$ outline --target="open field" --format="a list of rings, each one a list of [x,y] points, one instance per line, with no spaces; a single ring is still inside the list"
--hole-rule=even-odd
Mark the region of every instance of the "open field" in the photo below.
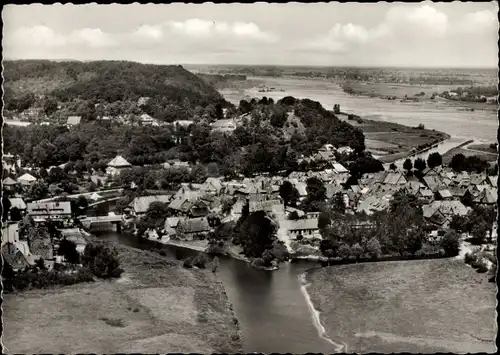
[[[441,140],[449,137],[447,134],[429,129],[419,129],[390,122],[372,120],[363,118],[360,123],[355,120],[348,120],[346,114],[338,114],[339,119],[343,120],[362,130],[365,135],[365,143],[367,150],[372,152],[375,155],[382,156],[381,159],[384,162],[390,162],[401,158],[409,154],[413,148],[417,149],[418,146],[431,143],[437,140]]]
[[[452,91],[463,85],[420,85],[416,84],[414,85],[399,83],[348,81],[340,83],[345,87],[349,89],[353,94],[386,99],[391,98],[404,99],[406,95],[409,98],[415,98],[417,94],[425,93],[425,94],[417,99],[420,101],[438,101],[443,102],[451,106],[461,107],[465,107],[469,109],[482,110],[496,110],[498,105],[478,102],[469,102],[449,100],[442,98],[431,100],[431,96],[435,93],[440,94],[446,91]]]
[[[141,251],[119,245],[120,256],[125,272],[120,279],[83,284],[54,289],[29,291],[24,293],[4,295],[3,313],[5,328],[2,341],[10,353],[107,353],[128,352],[145,353],[168,352],[191,353],[222,352],[233,353],[242,351],[241,336],[222,285],[209,270],[185,270],[176,262],[151,252]]]
[[[416,94],[425,93],[424,98],[430,98],[434,92],[440,93],[446,91],[451,91],[457,88],[457,85],[414,85],[399,83],[370,82],[352,81],[347,81],[342,84],[354,91],[357,94],[383,98],[395,96],[400,99],[404,98],[406,94],[408,98],[415,97]]]
[[[347,343],[348,347],[347,352],[378,352],[382,353],[399,352],[452,352],[456,353],[477,352],[495,352],[496,319],[495,306],[496,308],[495,284],[487,282],[486,274],[479,274],[458,259],[435,259],[429,260],[386,262],[333,266],[315,270],[306,275],[310,284],[308,291],[316,309],[321,312],[320,317],[328,335],[331,339]]]
[[[467,149],[472,150],[482,151],[486,153],[496,154],[498,153],[496,148],[490,146],[490,144],[472,144],[467,147]]]
[[[487,152],[486,151],[467,149],[473,147],[472,145],[467,148],[456,148],[452,149],[445,154],[443,156],[443,163],[448,165],[451,161],[454,155],[461,153],[466,157],[471,156],[477,156],[484,160],[489,161],[487,162],[497,161],[498,157],[499,156],[495,153]]]

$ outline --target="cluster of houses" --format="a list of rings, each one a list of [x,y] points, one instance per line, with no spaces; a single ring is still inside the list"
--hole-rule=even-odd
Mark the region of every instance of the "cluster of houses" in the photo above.
[[[138,197],[130,204],[128,214],[132,217],[139,217],[145,213],[149,205],[154,201],[160,201],[167,204],[172,216],[167,218],[159,239],[179,238],[189,240],[202,238],[215,229],[215,220],[224,223],[237,220],[241,216],[244,206],[248,204],[250,212],[265,211],[279,226],[278,237],[287,244],[294,240],[321,238],[318,226],[319,213],[305,213],[299,209],[284,205],[279,193],[279,188],[284,181],[289,181],[298,191],[300,201],[307,196],[307,180],[313,176],[324,182],[327,200],[341,193],[347,213],[364,212],[369,215],[377,211],[387,210],[395,194],[402,190],[423,202],[423,216],[439,230],[447,229],[454,215],[465,216],[472,209],[464,204],[464,199],[478,205],[495,206],[497,198],[497,176],[467,172],[457,173],[448,168],[440,167],[425,169],[421,180],[400,171],[386,171],[364,175],[357,184],[346,188],[344,184],[349,177],[349,172],[340,164],[332,162],[332,167],[321,171],[293,172],[288,177],[274,176],[261,176],[239,180],[225,181],[221,178],[209,178],[202,184],[183,184],[175,194],[169,195]],[[291,212],[296,212],[298,218],[290,218]]]
[[[22,219],[14,221],[10,217],[3,223],[2,232],[1,252],[5,261],[10,264],[15,271],[23,269],[29,266],[35,265],[38,259],[42,259],[45,265],[49,270],[53,267],[55,263],[62,263],[65,261],[63,256],[57,255],[59,243],[63,238],[75,242],[77,251],[83,253],[86,243],[81,230],[73,227],[71,205],[70,201],[33,202],[25,204],[21,198],[10,198],[11,208],[14,206],[20,210]],[[23,230],[23,226],[29,223],[33,223],[32,228],[38,228],[46,225],[50,220],[57,226],[58,234],[50,236],[48,233],[35,233],[30,236],[27,228]]]

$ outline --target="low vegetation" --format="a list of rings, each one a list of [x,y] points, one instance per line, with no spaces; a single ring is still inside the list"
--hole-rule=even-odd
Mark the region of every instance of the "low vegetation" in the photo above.
[[[347,344],[349,352],[377,352],[381,353],[402,352],[422,353],[445,352],[493,352],[495,348],[496,322],[495,311],[495,286],[487,281],[485,275],[479,274],[464,264],[462,260],[448,259],[355,264],[321,268],[310,273],[307,277],[311,284],[307,289],[315,306],[321,313],[320,317],[329,337]]]
[[[86,246],[82,258],[82,265],[78,264],[80,259],[79,255],[75,255],[76,250],[74,243],[67,241],[62,243],[63,247],[61,253],[67,257],[68,264],[55,264],[54,269],[48,270],[42,258],[35,265],[16,271],[14,271],[10,265],[6,264],[2,270],[2,274],[4,290],[13,292],[18,291],[41,288],[47,288],[59,285],[67,286],[83,282],[92,282],[99,278],[103,279],[116,278],[120,277],[123,271],[120,267],[120,263],[117,256],[117,252],[113,247],[104,245],[91,243]]]
[[[162,349],[167,352],[188,353],[242,353],[241,334],[222,286],[210,270],[186,270],[176,261],[161,256],[156,253],[139,250],[121,245],[115,245],[120,263],[124,270],[123,277],[112,282],[97,279],[91,284],[83,283],[67,287],[48,290],[34,290],[17,295],[4,295],[2,307],[4,320],[9,324],[3,334],[3,345],[13,353],[81,353],[85,352],[102,353],[154,353]],[[93,242],[108,248],[107,243]],[[64,328],[64,336],[60,335]]]

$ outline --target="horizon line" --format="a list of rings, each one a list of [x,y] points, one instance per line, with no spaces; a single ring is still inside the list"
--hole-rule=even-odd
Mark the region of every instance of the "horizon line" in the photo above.
[[[246,64],[210,63],[190,63],[186,62],[166,63],[154,63],[145,61],[122,59],[91,59],[91,60],[67,58],[54,59],[42,58],[8,58],[4,57],[2,61],[34,61],[38,60],[42,61],[61,62],[85,62],[114,61],[131,62],[143,64],[160,65],[202,66],[222,66],[245,67],[286,67],[291,68],[295,67],[302,68],[352,68],[395,69],[495,69],[499,70],[499,66],[422,66],[400,65],[375,65],[371,66],[367,65],[347,65],[337,64],[333,65],[315,64]]]

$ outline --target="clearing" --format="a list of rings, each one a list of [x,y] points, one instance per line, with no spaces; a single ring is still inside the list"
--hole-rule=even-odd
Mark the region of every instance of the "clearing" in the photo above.
[[[488,283],[486,274],[478,274],[461,260],[453,259],[436,259],[407,261],[368,263],[326,267],[312,271],[307,277],[311,284],[308,289],[316,309],[320,311],[321,321],[331,339],[348,343],[347,353],[356,352],[360,353],[371,352],[387,353],[394,352],[420,352],[424,353],[443,352],[461,353],[472,352],[495,352],[496,320],[496,292],[494,283]]]
[[[179,263],[154,253],[117,245],[125,272],[119,280],[101,281],[45,290],[36,290],[15,294],[4,294],[3,315],[6,326],[3,335],[3,341],[8,353],[117,353],[124,352],[149,353],[166,352],[189,353],[210,353],[215,352],[236,353],[242,351],[241,334],[234,321],[234,316],[222,285],[209,270],[183,269]]]

